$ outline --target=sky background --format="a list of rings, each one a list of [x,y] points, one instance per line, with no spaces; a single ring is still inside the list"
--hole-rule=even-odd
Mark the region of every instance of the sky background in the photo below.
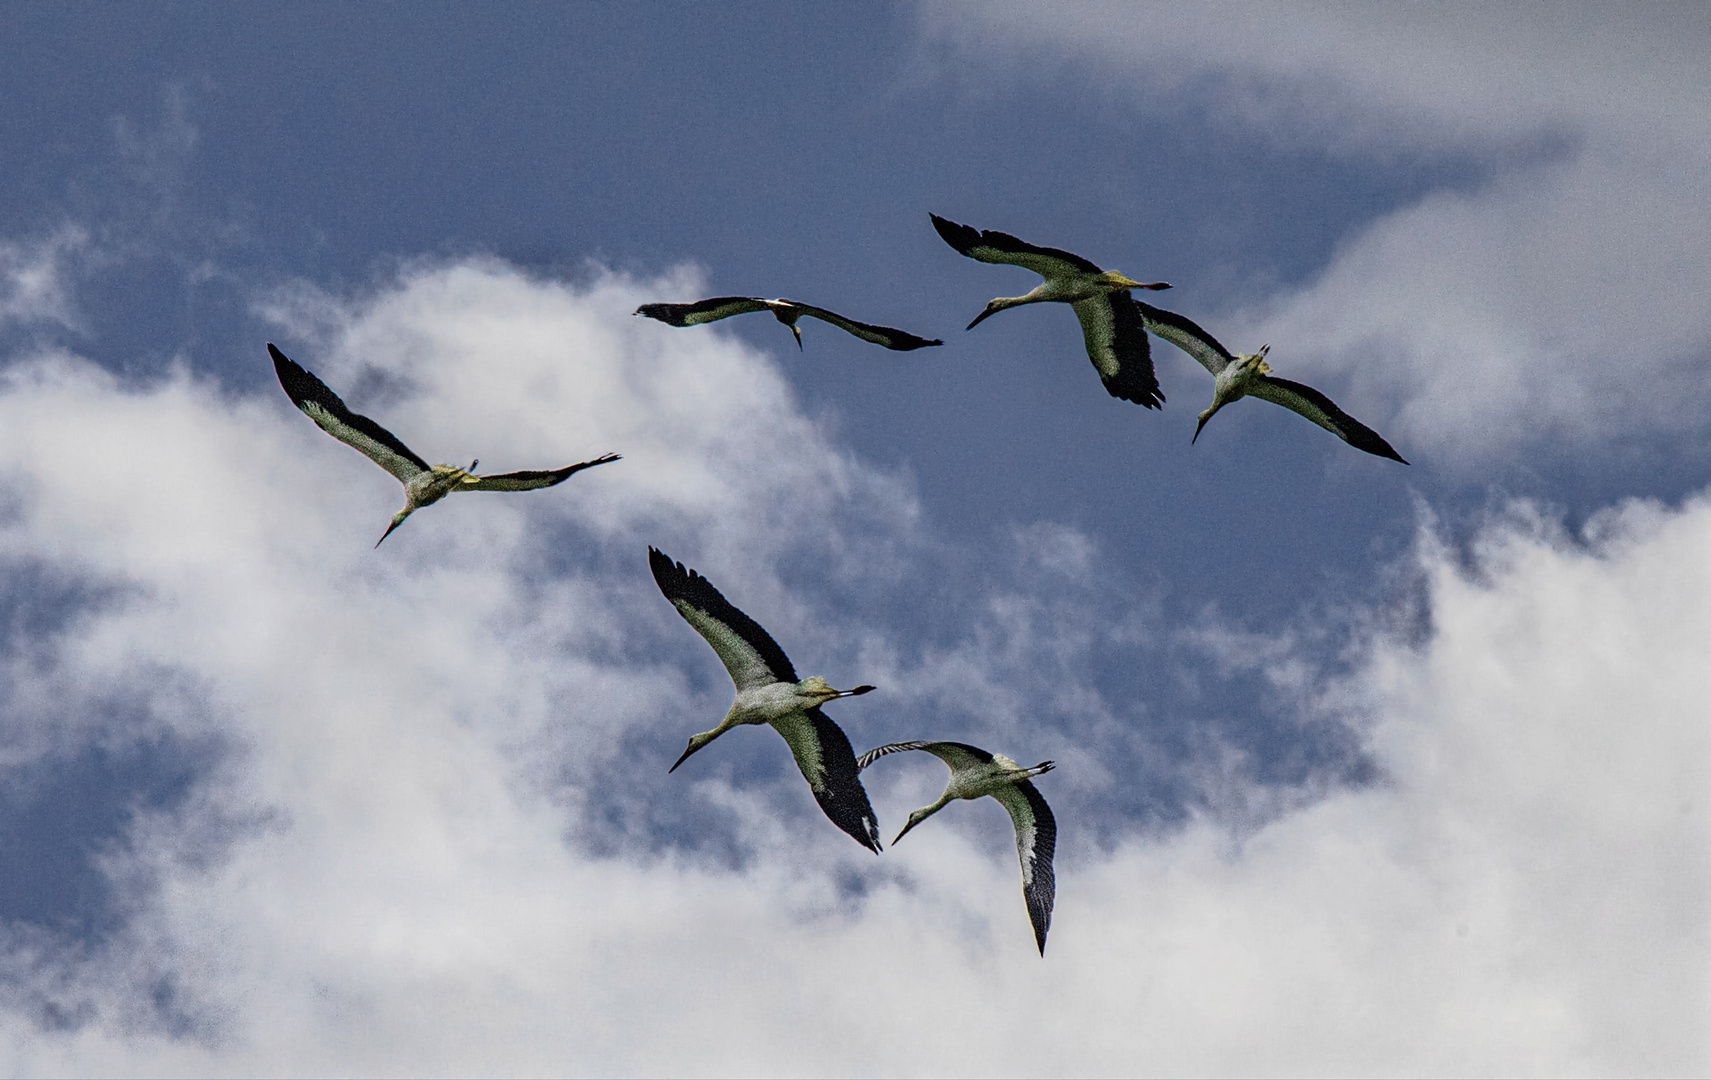
[[[1703,6],[983,5],[20,5],[7,10],[0,121],[0,1071],[44,1073],[1662,1074],[1711,1069],[1711,559],[1711,17]],[[698,569],[774,634],[802,673],[881,690],[830,709],[858,750],[904,738],[954,738],[1057,770],[1037,783],[1059,818],[1057,913],[1043,962],[1030,936],[1008,820],[993,802],[959,803],[876,859],[826,822],[775,735],[738,730],[667,776],[686,739],[724,714],[730,681],[647,575],[649,543]],[[1069,310],[1040,304],[961,330],[989,298],[1030,289],[1032,274],[962,259],[932,232],[928,212],[1068,250],[1172,290],[1152,298],[1336,399],[1413,463],[1370,458],[1281,408],[1240,401],[1188,443],[1212,382],[1186,355],[1155,341],[1162,413],[1106,396]],[[270,339],[428,459],[511,470],[624,454],[548,493],[446,500],[370,550],[400,500],[397,483],[291,408],[266,357]],[[893,354],[808,320],[802,349],[763,315],[682,331],[629,316],[640,302],[783,295],[947,342]],[[863,774],[887,840],[945,781],[931,757],[903,754]]]

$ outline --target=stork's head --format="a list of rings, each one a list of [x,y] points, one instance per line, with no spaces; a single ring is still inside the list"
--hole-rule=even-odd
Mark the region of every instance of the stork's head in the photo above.
[[[690,756],[709,743],[724,731],[724,726],[713,731],[700,733],[691,736],[685,750],[670,768],[668,774],[672,772]]]
[[[1225,405],[1241,396],[1240,384],[1241,378],[1249,372],[1252,363],[1259,359],[1255,356],[1238,356],[1235,360],[1216,380],[1214,399],[1209,408],[1199,414],[1196,428],[1190,444],[1196,443],[1199,434],[1211,417]]]
[[[690,756],[706,745],[713,737],[712,733],[698,733],[690,737],[686,749],[668,770],[668,774],[672,772]]]
[[[1248,380],[1266,374],[1271,370],[1265,360],[1270,345],[1263,345],[1257,353],[1236,355],[1229,365],[1217,376],[1213,403],[1208,409],[1200,414],[1192,444],[1208,420],[1223,406],[1243,396],[1247,391]]]
[[[939,807],[931,806],[911,811],[906,824],[893,841],[894,846],[912,829],[919,823],[932,815]]]
[[[387,529],[376,543],[375,548],[379,547],[382,542],[412,513],[415,507],[408,505],[393,517]]]
[[[803,348],[800,330],[797,323],[802,313],[799,305],[795,302],[785,298],[779,298],[763,301],[778,320],[788,326],[793,334],[800,350]]]
[[[992,299],[978,316],[974,318],[964,330],[971,330],[990,315],[1014,305],[1015,301],[1010,298],[1001,298]]]
[[[667,772],[672,772],[689,757],[730,729],[744,723],[757,723],[761,721],[751,714],[746,719],[739,709],[738,703],[734,701],[721,723],[712,730],[692,735],[689,739],[685,750]]]

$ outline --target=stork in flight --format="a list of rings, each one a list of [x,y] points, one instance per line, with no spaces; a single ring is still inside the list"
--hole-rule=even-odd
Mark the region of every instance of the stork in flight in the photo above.
[[[819,675],[799,680],[791,662],[767,631],[728,601],[704,578],[650,545],[649,564],[660,590],[690,625],[710,643],[735,683],[736,697],[724,719],[713,729],[690,736],[687,747],[668,772],[676,770],[687,758],[736,725],[769,723],[785,740],[822,810],[835,825],[877,854],[880,849],[877,820],[858,777],[859,769],[848,737],[819,708],[826,700],[864,694],[875,688],[867,684],[845,691],[834,690]]]
[[[1199,325],[1181,315],[1138,302],[1147,330],[1189,353],[1215,377],[1213,404],[1201,414],[1191,444],[1214,413],[1242,396],[1254,396],[1288,408],[1332,432],[1348,444],[1367,453],[1408,464],[1384,438],[1343,411],[1323,393],[1304,384],[1271,376],[1265,359],[1270,345],[1263,345],[1257,354],[1233,355]]]
[[[801,350],[802,342],[798,320],[805,316],[814,317],[838,327],[859,338],[895,351],[910,351],[918,348],[943,345],[941,340],[925,339],[897,329],[854,321],[829,310],[785,299],[767,299],[756,297],[718,297],[691,303],[653,303],[640,306],[633,314],[655,319],[677,327],[700,325],[748,312],[769,311],[782,323],[789,327]]]
[[[521,491],[554,486],[581,470],[620,459],[618,454],[605,454],[595,459],[554,470],[475,475],[476,461],[467,470],[444,464],[430,466],[390,432],[367,417],[352,412],[339,397],[311,373],[285,356],[271,342],[267,345],[279,380],[292,402],[328,434],[360,451],[404,484],[406,501],[376,544],[376,549],[414,510],[432,504],[453,491]]]
[[[1022,767],[1012,760],[960,742],[909,741],[884,745],[864,753],[856,762],[863,769],[881,756],[905,750],[922,750],[937,756],[951,768],[951,778],[945,791],[935,803],[913,811],[894,845],[911,829],[956,799],[973,799],[990,795],[1006,808],[1013,822],[1021,867],[1024,898],[1042,957],[1055,898],[1053,863],[1056,829],[1053,813],[1030,779],[1056,767],[1052,760],[1030,767]]]
[[[1161,290],[1171,288],[1167,282],[1140,283],[1116,271],[1103,271],[1090,261],[1063,250],[1034,246],[1006,233],[990,230],[981,231],[929,214],[936,230],[949,245],[967,257],[990,263],[1010,263],[1035,271],[1045,280],[1024,296],[994,298],[968,326],[970,330],[995,312],[1025,304],[1050,301],[1070,303],[1081,323],[1087,352],[1110,395],[1151,408],[1159,408],[1165,400],[1155,375],[1147,337],[1130,289]]]

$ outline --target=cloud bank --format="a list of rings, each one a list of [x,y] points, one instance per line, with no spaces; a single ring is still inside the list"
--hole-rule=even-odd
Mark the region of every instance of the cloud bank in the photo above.
[[[1711,1064],[1704,1027],[1710,966],[1705,640],[1711,637],[1711,503],[1622,505],[1571,537],[1525,506],[1485,529],[1472,552],[1445,551],[1425,531],[1416,555],[1433,627],[1423,643],[1364,624],[1360,657],[1340,679],[1297,682],[1304,719],[1351,726],[1377,766],[1377,783],[1328,791],[1239,833],[1211,812],[1171,831],[1134,826],[1092,841],[1076,813],[1136,782],[1074,746],[1107,747],[1125,720],[1079,672],[1098,635],[1051,595],[1100,583],[1097,551],[1075,531],[1043,522],[1018,531],[1016,561],[970,603],[981,619],[918,656],[877,621],[829,614],[846,581],[896,580],[898,560],[929,564],[943,552],[902,478],[854,461],[801,412],[770,360],[719,332],[674,331],[628,317],[635,304],[695,281],[544,283],[481,260],[419,267],[358,301],[295,289],[269,302],[285,349],[433,461],[478,456],[492,469],[550,466],[618,449],[626,459],[533,496],[457,496],[412,518],[376,556],[368,547],[400,500],[394,481],[315,429],[277,393],[235,394],[182,371],[150,384],[125,383],[63,352],[17,358],[0,389],[0,562],[75,586],[55,614],[6,639],[4,765],[14,770],[86,746],[183,745],[197,769],[182,798],[138,807],[96,861],[124,910],[111,933],[75,941],[15,922],[0,937],[0,1055],[10,1073],[1305,1072],[1689,1072]],[[958,804],[877,860],[826,825],[766,731],[733,732],[701,771],[663,775],[688,732],[711,724],[729,699],[717,662],[655,593],[641,555],[648,540],[700,567],[775,633],[805,669],[899,688],[837,713],[859,748],[960,723],[945,703],[980,686],[998,749],[1028,755],[1027,737],[1070,741],[1042,788],[1064,821],[1059,904],[1046,960],[1034,956],[1006,822],[996,805]],[[869,790],[888,829],[938,792],[943,770],[925,760],[875,775]],[[824,587],[792,576],[792,552],[821,552]],[[1266,653],[1275,678],[1291,678],[1288,642]]]

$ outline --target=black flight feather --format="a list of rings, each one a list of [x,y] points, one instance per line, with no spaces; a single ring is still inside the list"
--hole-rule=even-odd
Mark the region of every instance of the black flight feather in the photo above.
[[[1023,255],[1038,255],[1061,260],[1087,272],[1097,274],[1102,272],[1101,268],[1087,259],[1061,249],[1037,246],[1021,240],[1014,236],[997,230],[979,230],[930,214],[933,225],[943,239],[958,252],[968,257],[989,261],[976,253],[977,249],[988,248],[996,252]]]
[[[312,403],[324,409],[339,421],[393,451],[425,471],[432,468],[391,433],[370,419],[349,409],[338,395],[332,391],[313,374],[289,359],[269,342],[267,347],[275,366],[277,377],[293,403],[301,410],[306,403]]]
[[[1034,817],[1034,850],[1022,857],[1031,860],[1030,878],[1024,890],[1026,904],[1042,957],[1055,899],[1055,877],[1053,868],[1056,834],[1055,819],[1048,805],[1030,780],[1021,780],[1013,784],[1027,800]]]
[[[799,679],[787,655],[765,629],[725,599],[720,592],[698,573],[650,546],[649,561],[654,578],[665,597],[674,603],[680,599],[727,626],[753,649],[778,681],[795,682]]]
[[[1380,435],[1342,410],[1323,393],[1302,383],[1267,375],[1262,377],[1263,381],[1300,396],[1328,417],[1337,426],[1331,430],[1351,446],[1371,454],[1406,464],[1406,460]]]
[[[877,853],[881,850],[877,819],[858,776],[860,769],[851,744],[844,732],[816,706],[805,711],[820,745],[822,784],[810,786],[820,807],[832,822],[864,846]]]
[[[1120,366],[1116,375],[1108,377],[1101,373],[1102,382],[1111,396],[1152,408],[1160,408],[1165,399],[1158,381],[1150,353],[1150,346],[1139,302],[1126,290],[1108,296],[1113,318],[1113,335],[1112,348]]]

